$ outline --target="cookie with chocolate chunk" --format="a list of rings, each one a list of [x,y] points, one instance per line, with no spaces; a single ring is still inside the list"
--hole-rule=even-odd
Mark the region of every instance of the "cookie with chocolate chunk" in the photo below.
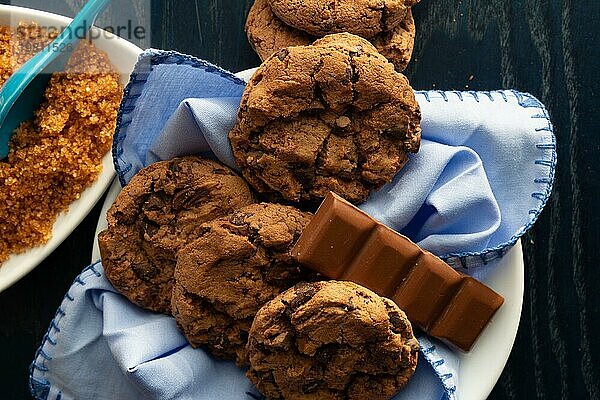
[[[100,233],[98,238],[103,264],[107,277],[114,287],[131,301],[139,306],[150,310],[169,314],[176,255],[180,247],[197,235],[201,224],[229,214],[235,210],[255,202],[247,183],[230,169],[216,162],[193,156],[155,163],[141,170],[120,193],[107,215],[108,229]]]
[[[267,0],[256,0],[250,10],[246,23],[246,34],[251,45],[263,61],[279,50],[287,47],[309,45],[318,38],[287,25],[272,12]],[[415,35],[416,31],[412,12],[409,8],[404,19],[394,29],[378,34],[369,40],[383,56],[393,63],[397,71],[403,71],[410,61],[414,47]]]
[[[229,135],[236,160],[248,182],[260,193],[277,194],[290,201],[320,201],[330,190],[355,203],[366,201],[370,191],[380,188],[394,177],[408,161],[408,154],[419,150],[420,142],[420,109],[406,77],[395,71],[393,66],[366,40],[352,34],[337,34],[324,37],[310,46],[291,47],[278,52],[266,60],[250,80],[242,97],[237,122]]]
[[[397,71],[404,71],[411,59],[414,48],[416,29],[412,11],[409,9],[405,19],[401,21],[397,27],[390,31],[384,32],[370,39],[371,42],[380,53],[393,63]]]
[[[250,44],[263,61],[277,51],[287,47],[294,46],[309,45],[316,39],[305,32],[298,30],[287,25],[276,16],[272,11],[267,0],[255,0],[248,14],[245,26],[245,30]]]
[[[316,274],[304,268],[291,258],[290,251],[310,219],[310,215],[292,207],[281,205],[264,203],[247,206],[224,218],[218,219],[203,225],[200,237],[180,251],[175,272],[175,281],[172,300],[172,312],[180,329],[193,347],[205,346],[214,355],[222,358],[235,359],[240,366],[246,363],[245,349],[247,334],[255,314],[261,306],[285,290],[301,281],[315,278]]]
[[[419,346],[407,317],[391,300],[382,297],[359,285],[349,282],[328,281],[330,282],[301,283],[288,290],[268,303],[259,310],[250,329],[247,349],[251,368],[246,375],[268,399],[358,399],[389,399],[408,383],[416,369]]]
[[[288,25],[312,35],[319,36],[335,33],[350,32],[366,38],[370,38],[380,33],[392,30],[403,20],[407,11],[419,0],[336,0],[332,1],[314,0],[305,0],[300,2],[296,0],[268,0],[273,12]]]

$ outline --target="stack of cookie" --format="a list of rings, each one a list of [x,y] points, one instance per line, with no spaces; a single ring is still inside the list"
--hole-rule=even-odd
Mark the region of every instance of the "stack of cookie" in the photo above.
[[[403,71],[411,59],[415,36],[415,25],[411,9],[420,0],[336,0],[332,1],[310,0],[255,0],[246,23],[246,32],[250,43],[262,60],[283,48],[310,44],[317,39],[330,34],[347,32],[368,39],[382,55],[395,65],[397,71]]]
[[[291,255],[292,248],[313,216],[295,207],[272,203],[256,203],[247,184],[232,171],[216,162],[190,156],[154,164],[139,172],[120,194],[108,214],[108,229],[98,236],[106,276],[116,289],[134,303],[146,309],[173,315],[179,328],[193,347],[203,346],[216,357],[235,360],[239,366],[249,367],[247,375],[268,399],[388,399],[404,387],[415,372],[419,346],[407,317],[393,302],[351,282],[319,281],[322,277],[296,262]]]
[[[217,357],[234,360],[241,366],[249,366],[248,376],[269,399],[388,399],[405,385],[416,369],[418,344],[406,315],[392,302],[361,286],[348,282],[327,281],[292,257],[291,251],[310,221],[317,204],[332,190],[356,204],[365,201],[370,192],[388,183],[408,161],[408,154],[420,149],[420,110],[406,78],[366,40],[344,32],[319,39],[312,45],[285,48],[270,56],[252,77],[243,95],[236,124],[229,134],[232,150],[243,177],[219,163],[192,156],[156,163],[140,171],[123,190],[108,214],[108,229],[98,236],[104,269],[114,287],[134,303],[146,309],[173,315],[179,328],[194,347],[202,346]]]
[[[171,314],[171,299],[176,258],[181,247],[198,237],[202,230],[202,224],[227,215],[238,209],[254,203],[255,199],[248,186],[240,177],[228,168],[218,163],[196,157],[185,157],[157,163],[149,166],[138,173],[123,190],[107,214],[108,229],[100,233],[98,238],[104,268],[113,286],[135,304],[149,310],[167,314]]]

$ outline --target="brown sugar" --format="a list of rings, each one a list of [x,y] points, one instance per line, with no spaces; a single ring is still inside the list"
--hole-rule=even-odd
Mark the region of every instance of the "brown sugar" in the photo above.
[[[12,254],[19,253],[31,247],[42,245],[51,238],[53,225],[58,215],[67,209],[97,177],[102,169],[102,159],[110,149],[118,108],[122,94],[119,77],[112,67],[106,54],[84,40],[75,50],[64,72],[53,74],[46,90],[44,102],[36,112],[34,120],[23,123],[17,130],[11,141],[9,157],[0,163],[0,264]],[[54,34],[35,25],[20,24],[18,28],[0,27],[0,84],[4,83],[11,73],[52,39]]]

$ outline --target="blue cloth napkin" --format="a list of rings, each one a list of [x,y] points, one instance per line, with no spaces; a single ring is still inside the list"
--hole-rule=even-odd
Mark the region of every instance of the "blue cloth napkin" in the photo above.
[[[546,202],[552,188],[556,155],[553,129],[544,105],[530,95],[512,91],[478,92],[430,92],[415,92],[423,113],[423,140],[421,149],[391,183],[372,195],[361,207],[379,220],[410,237],[423,247],[442,257],[451,265],[482,278],[510,248],[534,223]],[[172,318],[141,311],[115,292],[105,278],[100,263],[86,269],[69,290],[31,366],[31,390],[35,397],[46,399],[126,398],[187,399],[252,399],[261,397],[233,363],[215,360],[201,349],[191,349],[178,331]],[[236,169],[226,134],[234,124],[244,82],[224,70],[198,59],[176,53],[152,50],[142,55],[127,87],[119,115],[113,151],[115,166],[122,184],[126,184],[137,171],[153,162],[186,154],[199,154],[218,159]],[[421,361],[414,379],[395,399],[456,399],[459,360],[453,351],[427,337],[420,337]]]

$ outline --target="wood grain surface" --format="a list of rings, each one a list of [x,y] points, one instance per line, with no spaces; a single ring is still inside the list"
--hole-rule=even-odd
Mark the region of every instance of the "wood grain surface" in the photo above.
[[[511,88],[532,93],[547,106],[555,126],[558,144],[558,168],[553,195],[535,227],[524,239],[526,274],[524,307],[516,342],[507,366],[489,399],[600,399],[600,275],[597,271],[600,257],[600,159],[600,127],[596,120],[600,105],[600,0],[423,0],[415,9],[417,32],[415,56],[406,73],[416,89],[437,89],[478,90]],[[26,382],[29,363],[70,282],[89,260],[95,226],[100,210],[99,205],[69,238],[36,270],[10,289],[0,294],[0,399],[29,399]],[[259,61],[245,40],[243,25],[251,0],[151,0],[152,47],[176,50],[201,57],[234,71],[256,66]],[[27,0],[36,8],[73,13],[83,0]],[[147,18],[144,0],[115,0],[113,8],[104,19],[117,18],[121,7],[137,7],[140,18]]]

